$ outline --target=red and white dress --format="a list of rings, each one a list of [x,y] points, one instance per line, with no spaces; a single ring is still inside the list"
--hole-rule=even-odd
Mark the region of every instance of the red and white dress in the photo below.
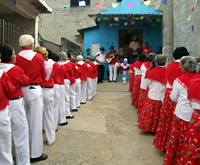
[[[155,137],[153,142],[156,148],[162,151],[166,151],[167,149],[167,144],[170,138],[170,130],[172,125],[173,117],[176,105],[175,102],[170,99],[170,95],[171,93],[174,80],[182,75],[183,73],[180,67],[180,63],[178,59],[176,62],[171,62],[173,63],[168,64],[166,71],[167,87],[162,105],[162,107],[160,111],[160,116],[158,125]]]
[[[140,114],[142,109],[144,105],[144,103],[147,99],[148,90],[147,89],[147,81],[145,77],[146,77],[146,72],[148,68],[149,70],[151,63],[152,62],[146,62],[143,64],[142,65],[140,69],[141,75],[142,73],[140,88],[139,94],[138,105],[137,113]]]
[[[134,73],[134,67],[133,69],[134,65],[135,64],[131,64],[129,68],[130,74],[129,87],[129,92],[132,92],[133,87]]]
[[[197,76],[190,81],[188,88],[188,98],[193,109],[194,109],[191,120],[188,126],[187,132],[186,132],[181,154],[180,159],[180,164],[183,165],[199,165],[200,163],[200,90],[199,86],[200,82],[200,76]]]
[[[183,145],[186,132],[190,121],[192,116],[193,111],[192,106],[191,108],[188,98],[187,100],[188,94],[188,88],[189,82],[193,77],[197,75],[196,73],[192,73],[186,72],[176,79],[173,84],[173,89],[170,96],[171,100],[177,102],[176,108],[174,113],[175,115],[170,132],[170,139],[167,145],[167,151],[164,160],[164,165],[173,164],[179,164],[180,162],[180,158],[181,152]]]
[[[141,79],[142,75],[140,71],[140,69],[142,65],[144,62],[138,61],[137,60],[134,64],[133,69],[134,67],[134,74],[135,72],[134,77],[134,83],[132,91],[132,105],[134,106],[138,106],[138,102],[139,94]]]
[[[149,88],[148,97],[141,114],[139,122],[139,128],[145,131],[150,132],[156,132],[157,127],[160,114],[160,112],[162,101],[166,87],[165,74],[166,76],[166,68],[164,67],[158,66],[150,71],[148,75],[148,78],[147,83]]]

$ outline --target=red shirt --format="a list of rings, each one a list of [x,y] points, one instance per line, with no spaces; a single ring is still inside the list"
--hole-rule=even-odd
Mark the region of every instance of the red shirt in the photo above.
[[[72,62],[67,62],[70,64],[73,71],[73,74],[70,78],[70,85],[72,85],[76,82],[75,77],[75,75],[77,71],[74,63]]]
[[[21,87],[24,87],[29,85],[30,81],[29,77],[25,75],[24,71],[18,66],[16,66],[12,64],[8,63],[0,63],[0,70],[4,70],[8,75],[12,84],[15,86],[16,90],[14,94],[9,97],[8,98],[8,99],[12,99],[23,95],[23,93],[21,89]]]
[[[53,79],[54,75],[54,69],[51,63],[47,61],[45,61],[45,65],[46,73],[47,75],[45,79],[40,83],[41,87],[53,87],[54,85],[54,77]]]
[[[64,85],[64,74],[60,67],[59,63],[57,62],[56,61],[53,65],[54,75],[53,74],[54,84],[62,84],[62,81]],[[60,74],[63,73],[63,76]],[[61,81],[62,76],[63,78]]]
[[[111,51],[106,55],[106,59],[112,56],[112,55],[115,54],[115,56],[114,59],[110,62],[110,64],[115,64],[117,62],[117,57],[120,58],[121,56],[118,53],[115,52],[115,53],[112,52]],[[116,53],[116,54],[115,53]]]
[[[8,103],[9,103],[8,98],[8,97],[12,96],[15,92],[16,89],[15,88],[12,84],[7,73],[6,73],[1,70],[0,71],[0,110],[1,110],[7,107]]]
[[[63,85],[64,85],[64,81],[66,74],[65,76],[66,70],[66,69],[64,65],[59,64],[60,69],[59,73],[60,81],[59,79],[58,84]],[[55,72],[55,74],[56,74],[56,73]]]
[[[152,52],[152,48],[150,47],[146,48],[143,48],[142,54],[143,52],[147,57],[148,55],[148,54]],[[148,53],[147,54],[147,52],[148,52]]]
[[[72,69],[71,64],[69,62],[62,65],[65,67],[64,72],[64,79],[66,79],[70,80],[70,85],[74,84],[75,82],[75,77],[74,79],[71,77],[74,77],[74,73]]]
[[[81,77],[81,67],[76,65],[76,69],[75,76],[76,79],[80,79]]]
[[[90,64],[93,68],[94,69],[94,73],[93,78],[97,78],[98,76],[98,74],[97,69],[98,65],[96,66],[92,61]]]
[[[45,68],[44,64],[44,60],[42,56],[38,53],[31,51],[33,50],[27,49],[22,49],[16,57],[16,65],[20,66],[20,67],[30,79],[30,84],[38,84],[42,82],[42,80],[44,80],[46,76]]]
[[[82,61],[78,62],[77,66],[81,67],[81,81],[87,81],[87,75],[88,69],[87,64]]]
[[[91,64],[92,63],[88,64],[88,78],[89,78],[93,79],[94,77],[94,69]]]

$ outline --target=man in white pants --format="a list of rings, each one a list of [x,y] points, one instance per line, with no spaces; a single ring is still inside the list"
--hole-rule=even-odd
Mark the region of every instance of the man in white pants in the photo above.
[[[24,165],[30,164],[29,140],[28,125],[24,107],[24,103],[22,90],[21,87],[24,86],[24,87],[29,85],[30,81],[29,77],[27,77],[24,73],[24,71],[18,66],[13,65],[15,64],[11,64],[11,61],[16,61],[16,58],[14,49],[7,45],[5,45],[1,47],[4,51],[1,54],[1,58],[0,69],[6,72],[10,78],[10,80],[15,87],[16,87],[16,91],[10,96],[9,97],[9,108],[11,116],[11,123],[13,139],[16,156],[16,160],[17,164]]]
[[[87,65],[83,60],[83,58],[80,54],[77,58],[78,64],[77,62],[77,66],[80,66],[81,68],[82,73],[81,74],[81,104],[86,104],[87,94],[87,75],[88,69]]]
[[[109,82],[118,82],[116,81],[117,75],[117,66],[115,65],[117,61],[117,57],[120,58],[121,56],[119,53],[119,51],[116,52],[114,49],[114,46],[112,46],[108,49],[110,49],[110,51],[106,56],[107,61],[109,60],[107,59],[112,59],[109,63]]]
[[[0,164],[3,165],[11,165],[13,164],[12,151],[11,152],[12,146],[12,142],[11,125],[10,116],[8,106],[8,96],[13,94],[15,92],[15,88],[10,81],[8,75],[4,72],[1,69],[0,71]]]
[[[43,106],[42,91],[40,86],[39,84],[45,79],[46,75],[44,64],[44,60],[43,58],[39,53],[33,52],[34,42],[34,40],[32,36],[28,35],[22,35],[19,39],[19,45],[21,49],[19,53],[16,57],[16,65],[20,66],[21,68],[30,79],[30,85],[27,87],[23,87],[24,98],[25,104],[25,109],[27,113],[27,116],[30,115],[29,120],[30,118],[29,128],[30,126],[30,148],[31,162],[41,161],[47,159],[48,155],[44,154],[43,151],[43,139],[42,132]]]

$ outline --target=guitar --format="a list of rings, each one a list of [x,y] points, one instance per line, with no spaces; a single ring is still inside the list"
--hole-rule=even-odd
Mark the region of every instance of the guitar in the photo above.
[[[113,54],[108,58],[105,60],[109,63],[111,63],[113,59],[114,59],[116,54],[118,54],[118,50],[117,52]]]

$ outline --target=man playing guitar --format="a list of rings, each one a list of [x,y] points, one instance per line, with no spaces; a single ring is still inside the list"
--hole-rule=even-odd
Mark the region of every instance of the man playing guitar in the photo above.
[[[118,50],[117,53],[114,49],[114,46],[112,46],[108,49],[110,49],[110,51],[106,56],[106,60],[109,64],[109,82],[118,82],[116,81],[117,75],[117,66],[115,65],[117,61],[117,57],[120,58],[121,56]]]

